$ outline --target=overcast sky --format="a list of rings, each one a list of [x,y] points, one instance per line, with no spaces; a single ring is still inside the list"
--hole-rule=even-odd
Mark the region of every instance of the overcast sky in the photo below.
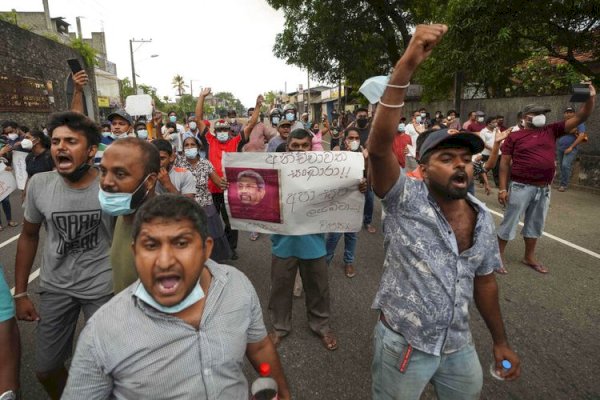
[[[276,34],[282,31],[284,21],[283,12],[272,9],[264,0],[172,0],[165,2],[114,0],[49,0],[51,17],[64,17],[70,25],[70,31],[77,32],[75,16],[82,16],[82,29],[84,38],[92,37],[90,32],[104,30],[106,36],[108,59],[117,64],[118,78],[131,77],[129,39],[152,39],[152,43],[134,45],[135,64],[138,83],[148,84],[157,88],[160,96],[168,95],[173,99],[176,93],[171,84],[173,76],[181,74],[189,86],[192,79],[195,96],[201,87],[210,86],[214,92],[231,91],[247,107],[253,105],[258,94],[271,90],[284,91],[286,83],[289,92],[296,90],[301,83],[306,89],[307,81],[306,71],[289,65],[274,56],[272,51]],[[43,11],[43,0],[0,0],[0,10]],[[154,54],[159,54],[155,59],[150,57]]]

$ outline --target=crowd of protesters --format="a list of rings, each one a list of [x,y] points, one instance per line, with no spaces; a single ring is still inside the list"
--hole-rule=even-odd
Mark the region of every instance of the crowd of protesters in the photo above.
[[[361,219],[366,233],[378,232],[372,223],[375,197],[382,199],[385,266],[372,308],[380,312],[373,339],[372,394],[375,399],[418,399],[429,381],[434,385],[439,399],[478,399],[482,386],[482,371],[469,328],[469,304],[474,301],[491,334],[497,374],[511,381],[520,376],[520,359],[508,343],[500,310],[495,274],[506,274],[504,249],[515,237],[519,216],[524,214],[525,265],[543,274],[549,270],[535,255],[535,245],[544,228],[556,168],[560,171],[559,191],[566,190],[578,146],[587,139],[584,123],[595,105],[595,89],[590,85],[590,98],[578,111],[565,107],[563,121],[546,123],[547,106],[529,104],[519,111],[517,125],[506,127],[504,117],[473,110],[463,123],[455,110],[430,114],[426,109],[403,111],[405,91],[414,72],[448,30],[444,25],[418,25],[371,116],[367,108],[310,121],[309,114],[299,115],[294,104],[270,108],[265,122],[261,121],[262,95],[243,121],[234,111],[213,123],[203,118],[204,102],[211,88],[202,89],[193,115],[181,120],[177,113],[155,111],[150,119],[135,119],[121,109],[110,114],[101,126],[83,114],[82,92],[88,80],[84,70],[73,76],[75,90],[71,110],[52,114],[43,131],[31,130],[12,121],[2,123],[0,161],[10,172],[12,151],[25,151],[28,179],[24,197],[24,218],[15,256],[15,288],[13,296],[0,273],[0,399],[18,398],[21,349],[16,319],[37,323],[35,350],[35,374],[51,399],[165,398],[248,399],[248,383],[242,369],[245,356],[257,370],[262,363],[268,363],[281,400],[291,396],[277,348],[291,330],[293,294],[305,293],[308,324],[328,352],[341,348],[330,321],[329,272],[339,240],[344,237],[343,272],[350,279],[361,273],[354,260],[358,239],[357,232],[297,235],[271,235],[271,287],[268,301],[269,323],[265,325],[259,298],[249,278],[226,262],[238,259],[238,231],[231,226],[224,196],[229,184],[223,171],[223,152],[347,151],[360,153],[365,161],[364,178],[356,188],[366,197]],[[488,174],[497,186],[498,200],[506,208],[502,223],[497,227],[483,202],[474,197],[477,177],[488,196],[491,192]],[[41,255],[40,296],[36,304],[29,298],[28,281],[37,252]],[[70,363],[78,318],[82,312],[86,322]],[[8,196],[2,203],[8,227],[15,227]],[[249,232],[251,242],[260,239],[258,232]],[[47,235],[39,248],[42,225]]]

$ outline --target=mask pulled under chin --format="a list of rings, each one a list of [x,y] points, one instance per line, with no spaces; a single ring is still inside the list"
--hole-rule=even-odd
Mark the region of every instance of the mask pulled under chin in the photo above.
[[[150,175],[148,175],[140,184],[133,193],[113,193],[104,191],[101,187],[98,194],[99,201],[103,211],[112,216],[130,215],[136,211],[148,194],[150,190],[143,191],[144,185]]]
[[[83,163],[85,164],[82,164],[76,169],[72,172],[71,173],[62,175],[65,178],[71,182],[75,183],[82,179],[91,167],[91,165],[87,163]]]
[[[205,294],[200,284],[200,280],[198,280],[192,291],[179,303],[172,306],[164,306],[159,303],[148,293],[143,284],[139,282],[134,295],[150,306],[161,312],[169,314],[174,314],[184,310],[204,298]]]

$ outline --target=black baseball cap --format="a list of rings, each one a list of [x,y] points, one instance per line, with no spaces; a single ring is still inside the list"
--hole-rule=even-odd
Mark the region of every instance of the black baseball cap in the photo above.
[[[433,132],[426,138],[420,149],[419,160],[422,160],[427,153],[434,150],[443,144],[452,144],[458,147],[466,147],[470,149],[472,154],[480,153],[485,147],[483,141],[479,135],[463,130],[451,134],[449,129],[442,129]]]
[[[573,113],[575,112],[574,108],[570,107],[568,107],[563,111],[566,112],[573,112]]]
[[[547,107],[535,104],[528,104],[521,111],[523,115],[528,114],[541,114],[546,113],[551,111],[551,109]]]
[[[107,120],[112,121],[116,116],[120,117],[124,119],[131,125],[133,125],[133,118],[124,110],[116,110],[107,116]]]

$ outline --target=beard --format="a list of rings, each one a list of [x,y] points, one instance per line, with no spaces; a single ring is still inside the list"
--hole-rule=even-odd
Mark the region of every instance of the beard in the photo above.
[[[447,183],[443,183],[432,180],[428,180],[427,183],[430,191],[432,191],[450,200],[457,200],[466,198],[468,194],[468,189],[472,179],[471,180],[466,172],[458,172],[451,176]],[[459,187],[455,186],[455,183],[466,183],[465,187]]]

